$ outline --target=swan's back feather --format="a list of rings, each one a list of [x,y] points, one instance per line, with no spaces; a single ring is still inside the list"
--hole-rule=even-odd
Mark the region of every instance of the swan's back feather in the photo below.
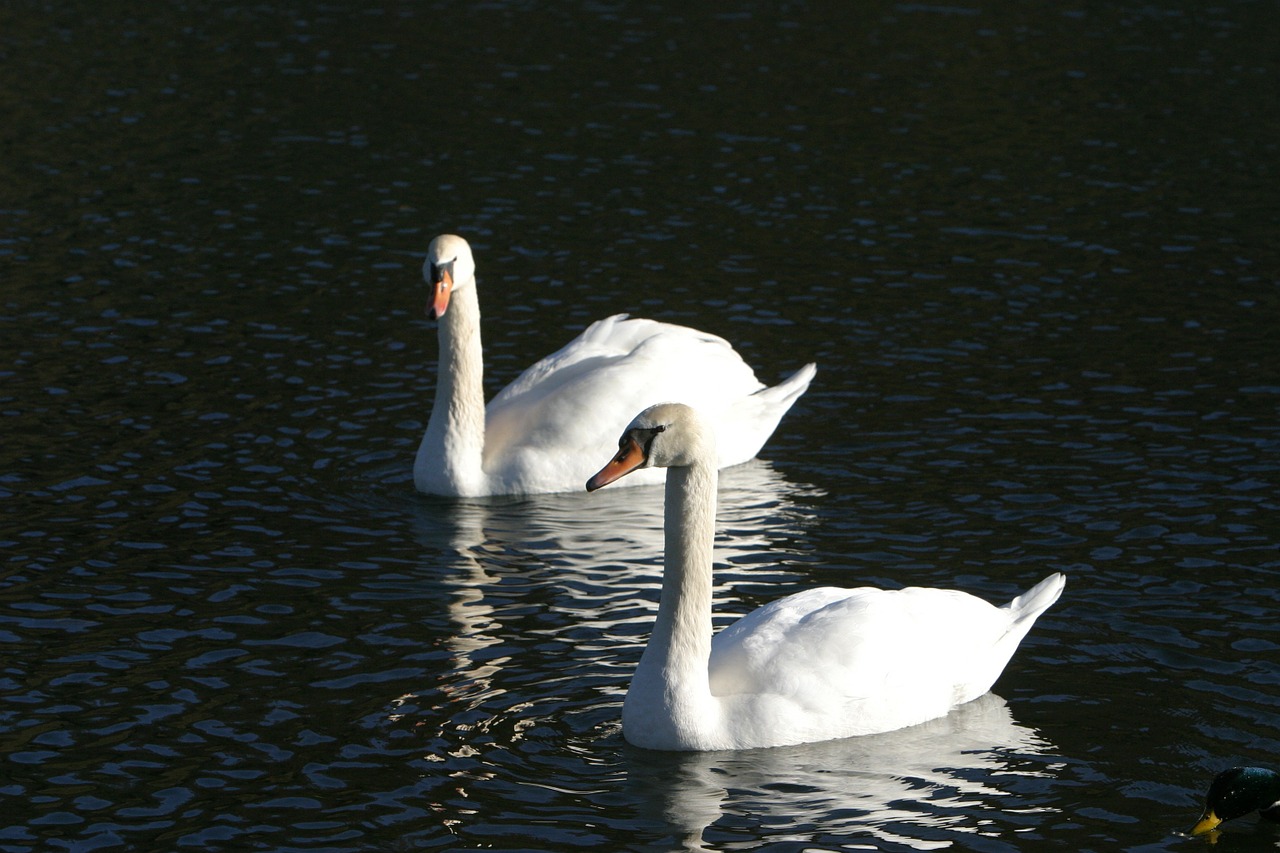
[[[765,605],[722,630],[713,640],[709,671],[711,693],[723,701],[723,731],[727,736],[755,738],[754,745],[800,742],[892,730],[940,716],[988,691],[1037,617],[1058,599],[1066,580],[1057,573],[1001,608],[961,591],[928,588],[884,589],[815,588]]]
[[[754,457],[787,410],[808,385],[815,368],[808,366],[774,389],[766,388],[725,339],[689,328],[620,314],[596,322],[563,348],[530,366],[487,405],[484,454],[487,474],[501,480],[502,491],[545,491],[544,484],[585,481],[614,450],[621,430],[642,408],[659,400],[695,403],[705,412],[721,437],[720,467],[740,463]],[[661,481],[663,474],[655,469],[634,474],[630,484]]]

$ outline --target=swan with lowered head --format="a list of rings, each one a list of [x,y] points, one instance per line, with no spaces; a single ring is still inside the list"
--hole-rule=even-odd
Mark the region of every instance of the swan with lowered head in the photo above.
[[[940,717],[989,690],[1038,616],[1058,599],[1066,580],[1056,573],[1001,608],[960,591],[924,588],[894,590],[815,588],[771,602],[711,636],[712,559],[717,479],[713,429],[692,407],[677,403],[652,406],[636,416],[621,437],[616,457],[586,483],[590,492],[640,468],[666,467],[665,560],[660,603],[653,631],[625,696],[622,718],[624,738],[636,746],[668,750],[714,750],[780,746],[889,731]]]
[[[576,490],[595,467],[592,461],[608,454],[615,445],[616,426],[655,398],[699,403],[720,438],[717,466],[740,464],[754,457],[796,399],[805,392],[817,368],[809,363],[779,385],[767,388],[725,340],[687,327],[618,315],[599,320],[563,348],[528,368],[485,406],[480,320],[473,254],[465,238],[446,234],[433,239],[422,271],[433,291],[428,313],[439,321],[439,376],[434,404],[414,465],[414,483],[419,492],[451,496],[538,493]],[[661,482],[660,470],[638,478],[640,482]]]

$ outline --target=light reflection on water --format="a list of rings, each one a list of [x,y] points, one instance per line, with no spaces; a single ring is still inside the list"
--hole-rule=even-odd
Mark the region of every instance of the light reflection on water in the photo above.
[[[1052,749],[1033,729],[1015,723],[1003,698],[988,694],[945,717],[912,728],[869,737],[775,749],[656,757],[633,749],[626,783],[670,828],[687,849],[701,850],[709,833],[719,843],[775,823],[768,835],[773,844],[817,842],[877,849],[944,849],[969,835],[998,837],[1040,826],[1054,807],[1036,803],[1034,781],[1051,777],[1058,768],[1044,755]],[[1008,806],[1016,794],[1022,795],[1016,807]]]
[[[431,569],[438,577],[448,617],[438,634],[452,655],[453,678],[470,694],[486,698],[506,658],[486,652],[504,642],[508,619],[527,615],[530,600],[539,602],[537,633],[570,640],[576,654],[615,659],[625,644],[643,643],[657,606],[663,548],[662,488],[651,486],[575,494],[451,501],[423,498],[415,523],[415,540],[426,550],[440,554],[439,563]],[[796,578],[785,565],[760,566],[761,555],[773,552],[773,543],[800,532],[807,519],[795,506],[793,495],[805,492],[789,484],[769,464],[756,460],[725,471],[721,479],[715,559],[722,569],[717,578],[717,602],[732,608],[738,601],[734,584],[773,584]],[[408,694],[397,699],[397,707],[414,698]],[[451,701],[458,693],[457,683],[448,690]],[[786,551],[773,555],[776,561],[786,557]]]

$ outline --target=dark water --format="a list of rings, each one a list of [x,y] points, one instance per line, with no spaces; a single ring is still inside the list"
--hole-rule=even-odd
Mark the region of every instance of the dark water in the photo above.
[[[1213,773],[1235,763],[1280,764],[1280,527],[1280,379],[1276,359],[1280,22],[1274,4],[711,4],[335,3],[15,3],[0,7],[0,514],[0,850],[908,850],[1196,850],[1204,841],[1181,838]],[[435,345],[418,268],[429,238],[447,229],[471,238],[480,266],[488,379],[495,389],[593,319],[619,310],[688,323],[728,337],[769,382],[814,359],[820,375],[756,463],[725,477],[716,600],[724,617],[814,584],[956,586],[999,601],[1056,569],[1070,580],[989,697],[916,731],[790,749],[678,757],[628,748],[618,730],[621,699],[656,606],[660,493],[648,489],[458,503],[415,496],[409,471],[434,384]],[[1218,850],[1280,847],[1280,831],[1248,819],[1227,826]]]

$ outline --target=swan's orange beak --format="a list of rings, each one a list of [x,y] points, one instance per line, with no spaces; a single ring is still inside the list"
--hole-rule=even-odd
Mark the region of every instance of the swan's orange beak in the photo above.
[[[427,309],[428,315],[433,319],[440,319],[446,312],[453,283],[451,265],[444,265],[432,268],[436,274],[432,276],[433,280],[432,300]]]
[[[586,490],[590,492],[598,489],[618,479],[642,465],[646,459],[644,451],[634,437],[628,435],[621,441],[619,452],[608,464],[587,481]]]

